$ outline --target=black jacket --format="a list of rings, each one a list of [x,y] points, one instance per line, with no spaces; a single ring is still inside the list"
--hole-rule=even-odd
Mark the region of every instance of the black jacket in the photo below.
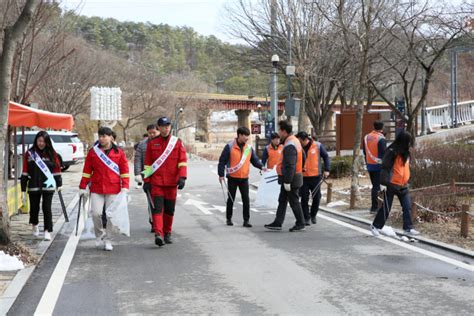
[[[42,191],[54,192],[55,188],[46,188],[44,183],[47,179],[43,172],[41,170],[36,164],[33,158],[30,155],[28,150],[25,154],[23,164],[23,169],[21,179],[21,186],[22,192],[26,192],[27,186],[29,192]],[[56,154],[55,159],[55,164],[51,161],[49,157],[43,152],[39,152],[39,154],[45,164],[46,164],[53,175],[56,182],[56,187],[61,187],[62,183],[61,170],[59,158]]]
[[[290,183],[292,188],[300,188],[303,184],[303,173],[296,173],[297,154],[297,150],[295,146],[289,145],[284,147],[282,153],[283,158],[282,161],[282,174],[279,178],[279,184],[286,183]],[[304,158],[302,162],[304,166]]]

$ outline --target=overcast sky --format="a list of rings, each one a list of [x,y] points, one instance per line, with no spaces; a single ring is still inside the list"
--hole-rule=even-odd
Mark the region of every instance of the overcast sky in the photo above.
[[[123,21],[148,22],[156,24],[164,23],[174,26],[190,26],[202,35],[213,35],[227,42],[235,42],[223,29],[224,23],[220,23],[225,17],[224,4],[233,0],[62,0],[62,6],[69,9],[73,9],[82,15],[90,16],[111,17]]]

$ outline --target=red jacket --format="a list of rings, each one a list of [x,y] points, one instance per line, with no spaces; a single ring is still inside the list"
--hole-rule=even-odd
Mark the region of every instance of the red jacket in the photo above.
[[[104,194],[118,194],[121,190],[123,188],[129,189],[129,168],[127,159],[125,153],[118,147],[114,146],[108,154],[108,157],[118,165],[120,170],[120,176],[104,164],[104,162],[98,157],[93,148],[90,149],[86,158],[83,170],[83,174],[80,185],[80,189],[85,189],[88,183],[91,182],[90,191],[91,193]]]
[[[171,153],[161,167],[149,177],[144,179],[144,182],[148,182],[156,186],[176,186],[180,177],[187,178],[187,163],[186,150],[179,138]],[[152,165],[162,154],[166,148],[171,137],[169,136],[166,138],[159,136],[148,142],[144,162],[145,168]]]

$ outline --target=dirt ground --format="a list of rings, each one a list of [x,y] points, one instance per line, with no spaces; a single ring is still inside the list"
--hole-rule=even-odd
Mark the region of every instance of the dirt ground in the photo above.
[[[16,256],[22,261],[25,266],[35,265],[38,261],[38,257],[34,254],[31,251],[31,250],[22,244],[13,242],[7,245],[0,245],[0,250],[12,256]]]
[[[474,217],[471,216],[469,236],[466,238],[460,237],[460,217],[445,218],[440,216],[436,220],[429,222],[422,221],[419,217],[414,224],[416,229],[420,231],[424,237],[432,239],[446,243],[455,245],[462,248],[474,251]],[[359,184],[361,188],[360,192],[361,194],[357,201],[355,210],[349,210],[350,194],[350,187],[351,181],[350,177],[338,179],[330,179],[327,181],[333,183],[333,189],[332,202],[343,201],[345,205],[334,206],[338,210],[368,219],[373,219],[374,216],[369,213],[371,202],[370,194],[371,186],[368,174],[364,174],[359,177]],[[392,227],[402,229],[402,214],[399,202],[395,199],[390,216],[386,224]],[[322,188],[323,198],[322,205],[325,205],[327,187],[324,184]],[[473,211],[473,207],[471,207],[471,212]],[[423,211],[418,210],[419,213]],[[341,202],[336,204],[342,204]],[[362,211],[367,210],[367,212]]]

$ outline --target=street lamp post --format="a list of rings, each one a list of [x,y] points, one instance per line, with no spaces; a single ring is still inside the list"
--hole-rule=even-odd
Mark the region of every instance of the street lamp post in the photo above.
[[[279,61],[279,56],[275,54],[271,57],[272,66],[273,66],[271,94],[271,108],[272,114],[274,121],[274,128],[275,132],[277,130],[278,120],[278,105],[277,84],[277,69]]]
[[[174,131],[174,136],[178,136],[179,126],[179,114],[183,113],[184,110],[183,107],[179,107],[175,106],[175,111],[174,115],[175,119],[175,124],[173,129]]]

